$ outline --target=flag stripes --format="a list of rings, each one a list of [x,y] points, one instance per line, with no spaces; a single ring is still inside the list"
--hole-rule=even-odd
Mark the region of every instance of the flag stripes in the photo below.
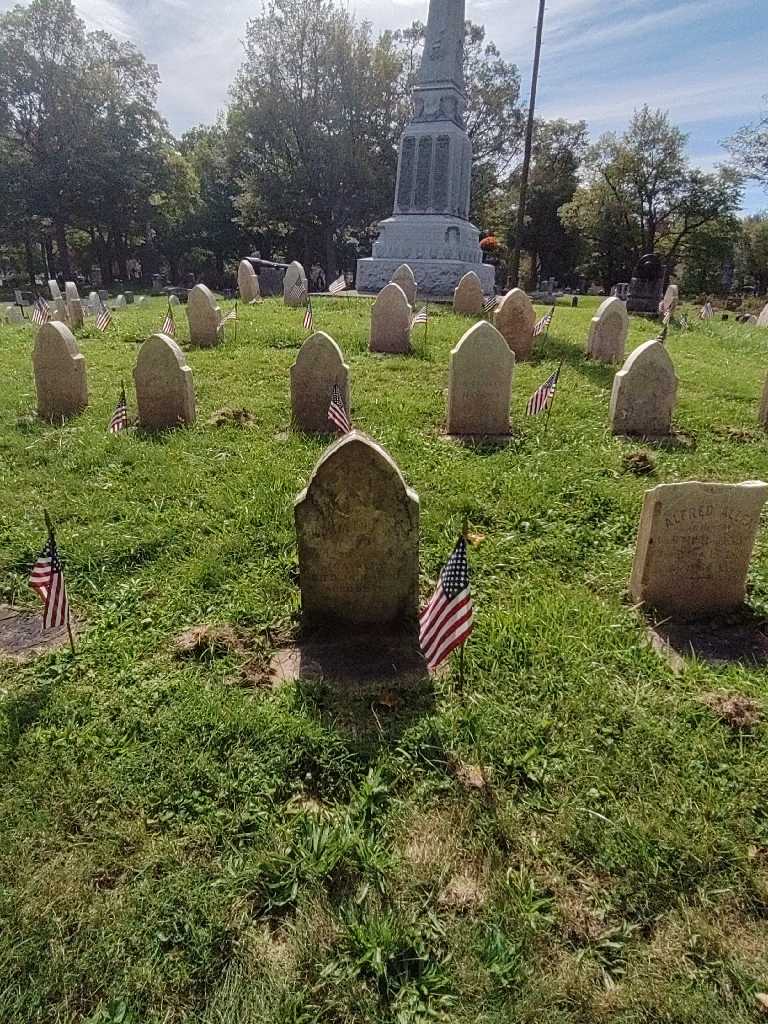
[[[124,386],[121,391],[121,395],[109,424],[108,432],[112,434],[117,434],[129,427],[126,396]]]
[[[420,615],[420,645],[429,669],[434,670],[458,647],[464,643],[472,632],[474,619],[473,606],[470,588],[465,537],[460,537],[455,549],[441,572],[437,586],[429,602]]]
[[[313,313],[311,303],[307,295],[307,303],[303,323],[304,330],[309,331],[313,330],[314,322]]]
[[[533,337],[538,336],[543,333],[547,332],[553,318],[555,307],[553,306],[551,310],[535,323],[533,331]]]
[[[536,415],[545,409],[548,408],[555,394],[559,376],[560,369],[558,368],[533,394],[528,401],[526,409],[526,415],[531,416]]]
[[[99,331],[104,332],[109,328],[112,322],[112,316],[110,311],[106,305],[102,302],[101,307],[96,320],[96,326]]]
[[[344,274],[341,274],[329,285],[328,290],[329,294],[334,295],[346,290],[346,280]]]
[[[69,624],[69,608],[62,566],[54,538],[50,536],[32,568],[29,579],[29,585],[37,593],[44,605],[43,622],[43,630],[53,629]]]
[[[33,307],[32,316],[32,322],[38,325],[42,325],[49,322],[51,318],[49,308],[47,302],[39,295]]]
[[[412,326],[415,326],[419,324],[427,324],[429,317],[428,312],[426,304],[418,313],[413,316],[412,321]]]
[[[338,385],[334,382],[331,400],[328,411],[328,419],[341,433],[348,433],[351,429],[351,424],[347,414],[342,393]]]

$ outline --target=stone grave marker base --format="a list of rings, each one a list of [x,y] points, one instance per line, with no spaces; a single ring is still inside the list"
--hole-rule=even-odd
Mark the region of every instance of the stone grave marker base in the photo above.
[[[24,662],[51,651],[70,646],[66,625],[58,629],[43,632],[42,627],[42,605],[40,611],[17,608],[7,605],[0,605],[0,658],[5,657],[20,662]],[[75,621],[72,625],[73,634],[76,638]]]
[[[674,672],[679,674],[685,669],[686,659],[696,658],[713,666],[725,666],[729,664],[740,664],[752,667],[768,663],[768,621],[755,615],[748,606],[727,615],[691,620],[669,618],[658,621],[646,620],[646,632],[652,648],[667,661]]]
[[[364,686],[382,682],[386,683],[411,684],[430,678],[415,634],[392,630],[387,632],[377,629],[346,630],[343,635],[312,633],[276,653],[271,660],[269,674],[274,683],[302,680],[319,681],[343,684],[345,688]]]

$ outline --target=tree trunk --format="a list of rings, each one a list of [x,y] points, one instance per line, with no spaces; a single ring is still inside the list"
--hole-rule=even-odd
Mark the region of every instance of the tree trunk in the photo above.
[[[52,238],[47,234],[43,236],[44,258],[48,279],[51,279],[55,277],[55,263]]]
[[[25,252],[28,276],[32,290],[36,292],[37,288],[35,268],[35,263],[34,254],[29,236],[28,234],[25,238]]]
[[[58,216],[55,222],[55,228],[59,261],[59,268],[64,277],[65,281],[72,279],[72,272],[70,259],[66,241],[66,229],[64,221]]]
[[[336,251],[335,248],[333,227],[326,223],[323,227],[323,244],[325,255],[326,288],[336,277],[337,273]]]

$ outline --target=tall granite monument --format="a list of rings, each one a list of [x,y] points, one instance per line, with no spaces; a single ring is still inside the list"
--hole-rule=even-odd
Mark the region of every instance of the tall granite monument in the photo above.
[[[375,293],[385,286],[404,261],[413,269],[420,297],[450,298],[462,277],[471,270],[479,276],[485,294],[493,293],[494,267],[482,263],[478,229],[468,221],[472,156],[471,145],[464,123],[465,100],[463,74],[465,0],[430,0],[424,52],[413,96],[414,112],[400,143],[393,216],[378,224],[379,236],[373,247],[373,256],[357,261],[357,291]]]

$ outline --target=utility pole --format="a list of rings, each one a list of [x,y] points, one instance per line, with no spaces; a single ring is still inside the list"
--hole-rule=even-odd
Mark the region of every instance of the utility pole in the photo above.
[[[521,247],[525,213],[532,147],[536,96],[545,7],[546,0],[539,0],[539,7],[528,118],[525,141],[524,156],[521,177],[515,243],[509,277],[509,287],[517,287],[519,278]]]

